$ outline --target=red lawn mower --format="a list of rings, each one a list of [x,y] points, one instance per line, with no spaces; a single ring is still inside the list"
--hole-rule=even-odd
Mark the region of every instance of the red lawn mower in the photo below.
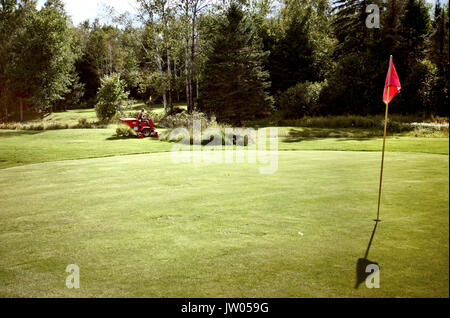
[[[138,138],[148,137],[152,137],[157,138],[158,134],[154,127],[153,121],[150,118],[146,120],[146,119],[141,120],[140,125],[139,124],[139,120],[135,118],[120,118],[121,122],[129,126],[132,130],[136,132]]]

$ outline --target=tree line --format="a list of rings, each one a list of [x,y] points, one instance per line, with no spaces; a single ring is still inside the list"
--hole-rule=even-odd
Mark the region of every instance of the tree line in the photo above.
[[[131,98],[149,103],[162,103],[166,114],[174,111],[174,102],[185,102],[189,112],[197,110],[216,117],[220,121],[236,124],[277,113],[287,118],[299,118],[304,116],[348,114],[378,114],[383,112],[381,97],[390,54],[392,54],[402,85],[402,90],[391,110],[398,113],[448,116],[449,58],[449,5],[438,0],[434,7],[423,0],[302,0],[220,0],[136,0],[134,13],[117,14],[111,7],[107,11],[109,22],[87,21],[74,26],[61,0],[48,0],[40,9],[33,0],[0,0],[0,117],[2,121],[21,120],[28,114],[41,114],[73,108],[94,107],[102,79],[113,75],[119,77]],[[368,28],[366,23],[369,13],[365,11],[370,3],[379,6],[379,28]]]

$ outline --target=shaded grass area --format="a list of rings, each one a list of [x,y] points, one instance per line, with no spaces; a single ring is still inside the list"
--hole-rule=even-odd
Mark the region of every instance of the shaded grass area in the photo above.
[[[384,125],[384,114],[363,116],[359,115],[341,115],[319,116],[307,116],[297,119],[285,119],[282,111],[277,111],[271,116],[256,120],[243,122],[247,125],[259,127],[274,126],[288,126],[305,127],[328,128],[375,128],[382,129]],[[399,124],[406,124],[416,122],[423,122],[441,124],[446,124],[448,133],[448,128],[449,118],[447,117],[416,115],[411,115],[389,114],[388,125],[388,130],[401,131]]]
[[[114,125],[110,128],[104,129],[71,129],[44,131],[0,130],[0,168],[5,168],[20,165],[62,160],[100,157],[131,154],[162,152],[170,151],[175,144],[150,138],[143,139],[116,137]],[[290,130],[283,131],[280,127],[278,145],[278,150],[335,150],[358,151],[380,151],[382,146],[382,138],[363,138],[359,137],[347,138],[285,137],[288,136]],[[386,151],[401,152],[415,152],[449,154],[449,138],[423,138],[391,137],[386,144]],[[162,129],[157,130],[162,133]]]
[[[92,122],[97,121],[95,110],[93,108],[89,109],[80,109],[68,110],[64,112],[54,112],[48,115],[40,120],[35,120],[31,122],[45,121],[46,122],[65,122],[70,124],[74,124],[78,122],[79,118],[83,117]]]
[[[279,136],[287,138],[292,141],[300,141],[306,138],[368,138],[383,137],[383,130],[381,129],[344,128],[325,128],[303,127],[278,127]],[[442,130],[434,130],[420,128],[409,131],[399,132],[396,133],[387,132],[387,137],[408,137],[431,138],[448,138],[449,136],[448,131]]]
[[[56,162],[0,170],[0,256],[0,296],[5,297],[251,297],[449,297],[449,171],[448,156],[429,154],[387,152],[381,218],[368,257],[380,264],[380,289],[367,289],[364,284],[354,290],[357,260],[364,255],[373,229],[378,187],[379,153],[326,151],[284,151],[279,153],[278,171],[272,175],[260,175],[256,164],[174,164],[167,153]],[[81,289],[65,289],[66,265],[74,263],[80,266]]]
[[[382,138],[371,139],[345,138],[326,138],[322,139],[310,139],[297,142],[279,142],[279,150],[325,150],[348,151],[370,151],[381,152],[382,144]],[[386,141],[386,152],[407,152],[430,153],[443,154],[448,155],[449,151],[449,138],[404,138],[398,137],[396,138],[388,138]]]
[[[72,159],[102,157],[119,155],[168,151],[172,148],[172,144],[160,142],[156,139],[118,138],[114,137],[115,128],[109,128],[107,129],[69,129],[37,132],[8,130],[0,130],[0,168],[34,163]]]

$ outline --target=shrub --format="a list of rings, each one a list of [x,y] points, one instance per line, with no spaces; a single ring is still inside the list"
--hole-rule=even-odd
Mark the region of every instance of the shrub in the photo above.
[[[116,136],[121,137],[127,137],[131,135],[136,135],[136,134],[130,127],[123,125],[121,125],[116,128]]]
[[[190,128],[193,126],[194,119],[195,120],[201,121],[202,128],[213,127],[217,126],[217,123],[214,117],[209,119],[204,113],[194,111],[191,115],[185,112],[169,115],[164,117],[159,120],[159,127],[166,128],[175,128],[179,127]]]
[[[296,84],[296,85],[289,88],[284,92],[280,94],[278,98],[279,106],[285,113],[285,118],[300,118],[304,116],[310,116],[314,114],[318,108],[318,104],[320,93],[322,89],[326,82],[316,82],[312,83],[307,81],[305,82]]]
[[[226,143],[236,145],[238,140],[240,145],[246,146],[254,144],[257,141],[250,136],[238,132],[231,136],[226,136],[225,131],[226,126],[219,125],[216,127],[220,132],[220,139],[221,145],[225,145]],[[159,137],[159,140],[164,141],[179,142],[183,136],[178,135],[178,136],[172,134],[175,128],[169,128],[162,132]],[[212,141],[214,137],[205,135],[203,131],[207,128],[202,127],[202,136],[201,145],[208,145]],[[187,128],[189,133],[189,144],[193,144],[193,132],[192,128]]]
[[[125,101],[128,95],[128,92],[125,92],[125,82],[121,80],[119,74],[111,74],[113,75],[103,77],[101,81],[101,86],[97,94],[97,103],[95,106],[95,110],[98,118],[100,122],[105,123],[109,122],[114,116],[118,110],[119,106]]]
[[[209,118],[203,113],[194,111],[191,115],[185,112],[163,117],[159,122],[159,126],[167,129],[160,134],[159,139],[165,141],[178,141],[178,139],[172,139],[171,136],[172,131],[176,128],[185,128],[189,131],[190,137],[190,143],[193,144],[193,125],[194,121],[201,121],[202,137],[208,137],[200,142],[204,145],[208,144],[213,138],[212,136],[204,136],[203,133],[207,128],[216,128],[220,130],[222,146],[224,145],[227,137],[225,134],[225,128],[231,127],[223,124],[218,124],[214,118]],[[236,145],[236,140],[242,140],[245,146],[256,141],[238,133],[233,139],[232,143]]]
[[[63,129],[67,129],[69,128],[69,124],[61,122],[55,122],[51,123],[45,123],[44,126],[44,130],[50,130]]]
[[[92,126],[91,123],[88,122],[86,117],[82,117],[78,119],[77,124],[73,127],[76,128],[90,128]]]

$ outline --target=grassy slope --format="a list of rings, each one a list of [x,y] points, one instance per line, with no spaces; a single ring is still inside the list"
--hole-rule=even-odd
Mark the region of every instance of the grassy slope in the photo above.
[[[65,112],[55,112],[48,115],[42,119],[36,119],[30,122],[62,122],[66,123],[73,124],[77,123],[79,118],[85,118],[89,121],[97,121],[96,112],[92,109],[79,109],[69,110]]]
[[[358,290],[354,289],[356,260],[364,255],[372,230],[376,204],[380,155],[374,152],[282,151],[279,155],[279,171],[273,175],[258,174],[258,165],[243,164],[223,165],[201,165],[172,164],[168,153],[53,162],[0,170],[0,296],[131,296],[180,297],[184,296],[241,297],[352,297],[449,297],[449,169],[448,155],[387,152],[382,215],[383,221],[378,226],[368,258],[381,264],[381,289],[368,289],[362,284]],[[72,263],[79,264],[81,271],[81,287],[78,291],[65,288],[65,267]],[[152,145],[151,141],[135,141]]]
[[[113,127],[106,129],[75,129],[40,131],[28,131],[0,130],[0,169],[25,164],[62,160],[101,157],[117,155],[160,152],[169,151],[174,144],[159,141],[154,139],[117,139],[113,137],[115,131]],[[283,131],[281,128],[278,146],[279,150],[341,150],[364,151],[380,151],[382,144],[382,138],[321,138],[299,137],[283,137]],[[449,154],[449,145],[448,138],[424,138],[392,137],[387,140],[386,151],[401,151]]]

